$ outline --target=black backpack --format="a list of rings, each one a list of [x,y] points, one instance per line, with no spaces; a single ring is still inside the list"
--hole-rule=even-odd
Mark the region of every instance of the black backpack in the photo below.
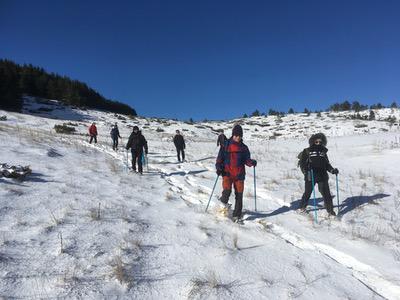
[[[299,153],[297,156],[298,161],[297,166],[297,167],[301,167],[301,160],[304,152],[306,152],[306,155],[309,156],[309,150],[310,149],[306,148],[304,149],[300,152]]]

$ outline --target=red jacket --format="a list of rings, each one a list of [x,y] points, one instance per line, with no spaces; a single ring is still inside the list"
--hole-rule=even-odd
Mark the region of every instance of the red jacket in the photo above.
[[[89,134],[92,136],[97,136],[98,132],[97,134],[97,129],[95,125],[93,124],[92,124],[89,129]]]
[[[216,165],[217,170],[223,170],[225,174],[223,175],[229,177],[233,180],[245,180],[245,165],[249,166],[249,167],[254,165],[253,161],[250,157],[250,153],[248,148],[243,142],[237,143],[230,139],[226,141],[224,147],[221,147],[217,158]]]

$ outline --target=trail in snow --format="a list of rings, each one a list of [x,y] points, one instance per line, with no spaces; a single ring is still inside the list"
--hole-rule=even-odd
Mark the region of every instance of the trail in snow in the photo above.
[[[289,231],[283,227],[271,222],[266,219],[259,219],[255,222],[267,227],[271,232],[294,246],[304,250],[310,250],[315,251],[332,259],[345,268],[348,269],[351,274],[375,293],[380,296],[387,299],[395,299],[400,296],[400,286],[393,283],[385,279],[383,275],[381,274],[371,266],[361,262],[351,255],[339,251],[328,245],[312,241],[298,234]],[[193,205],[197,205],[204,206],[208,194],[200,195],[194,189],[202,189],[208,193],[212,191],[208,186],[199,183],[191,174],[197,174],[192,170],[194,166],[206,167],[200,162],[193,163],[187,162],[180,164],[172,171],[165,167],[156,167],[159,165],[174,164],[173,162],[164,160],[157,160],[153,159],[152,163],[157,166],[151,169],[157,170],[161,175],[173,188],[173,190],[180,194],[181,198]],[[285,202],[278,198],[273,197],[264,191],[259,191],[258,196],[260,201],[274,201],[279,205],[290,206]],[[98,148],[98,150],[108,154],[122,161],[120,155],[106,149]],[[214,214],[218,212],[214,205]],[[183,177],[183,180],[176,177],[175,176]]]

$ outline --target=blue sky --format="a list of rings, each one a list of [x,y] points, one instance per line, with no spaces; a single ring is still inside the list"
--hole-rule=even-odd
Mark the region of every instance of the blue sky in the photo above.
[[[387,104],[399,100],[400,84],[400,1],[308,1],[304,0],[282,1],[189,1],[73,1],[22,1],[0,0],[0,58],[7,58],[19,63],[31,63],[53,72],[86,82],[106,97],[130,104],[142,115],[187,119],[226,119],[248,114],[257,109],[264,112],[271,108],[285,112],[291,107],[298,111],[308,108],[314,110],[327,108],[331,103],[347,100],[370,104],[380,102]]]

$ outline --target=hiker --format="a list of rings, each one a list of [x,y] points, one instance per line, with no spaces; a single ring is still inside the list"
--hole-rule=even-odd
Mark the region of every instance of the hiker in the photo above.
[[[255,167],[257,164],[256,160],[251,159],[249,149],[242,141],[243,135],[243,128],[239,125],[235,125],[232,131],[232,137],[225,142],[224,147],[220,148],[216,163],[217,174],[223,176],[223,191],[220,200],[225,207],[229,207],[228,201],[231,193],[232,185],[233,184],[235,191],[235,207],[232,215],[234,223],[241,223],[243,194],[244,189],[245,171],[245,165],[251,167]]]
[[[143,167],[142,163],[143,149],[144,148],[146,156],[148,153],[148,147],[147,142],[145,138],[142,134],[138,127],[139,126],[133,126],[133,131],[130,136],[126,146],[126,150],[131,149],[132,157],[132,170],[136,172],[136,160],[138,164],[138,172],[143,175]]]
[[[322,133],[318,133],[311,136],[309,140],[309,147],[304,149],[299,155],[299,165],[304,175],[305,185],[305,190],[300,203],[300,210],[305,212],[310,197],[313,190],[312,182],[314,179],[314,187],[317,182],[319,191],[323,197],[324,201],[325,207],[329,215],[336,216],[336,214],[333,209],[332,197],[330,191],[328,181],[329,177],[327,171],[335,175],[339,173],[338,169],[331,166],[327,155],[328,149],[326,148],[327,142],[326,136]]]
[[[217,142],[217,146],[220,146],[220,148],[224,147],[224,145],[227,140],[227,138],[224,133],[224,130],[221,130],[221,132],[219,136],[218,137]]]
[[[97,137],[98,133],[97,132],[97,128],[95,124],[95,122],[93,122],[91,126],[89,128],[90,142],[89,140],[90,145],[94,139],[94,142],[97,143]]]
[[[179,130],[176,130],[176,134],[173,140],[174,144],[176,148],[177,154],[178,162],[181,162],[181,158],[180,154],[182,154],[182,161],[186,160],[185,159],[185,151],[184,153],[185,148],[186,148],[184,139]]]
[[[111,130],[110,134],[113,142],[113,150],[117,151],[118,149],[118,138],[121,138],[118,127],[117,123],[115,123],[115,124]]]

